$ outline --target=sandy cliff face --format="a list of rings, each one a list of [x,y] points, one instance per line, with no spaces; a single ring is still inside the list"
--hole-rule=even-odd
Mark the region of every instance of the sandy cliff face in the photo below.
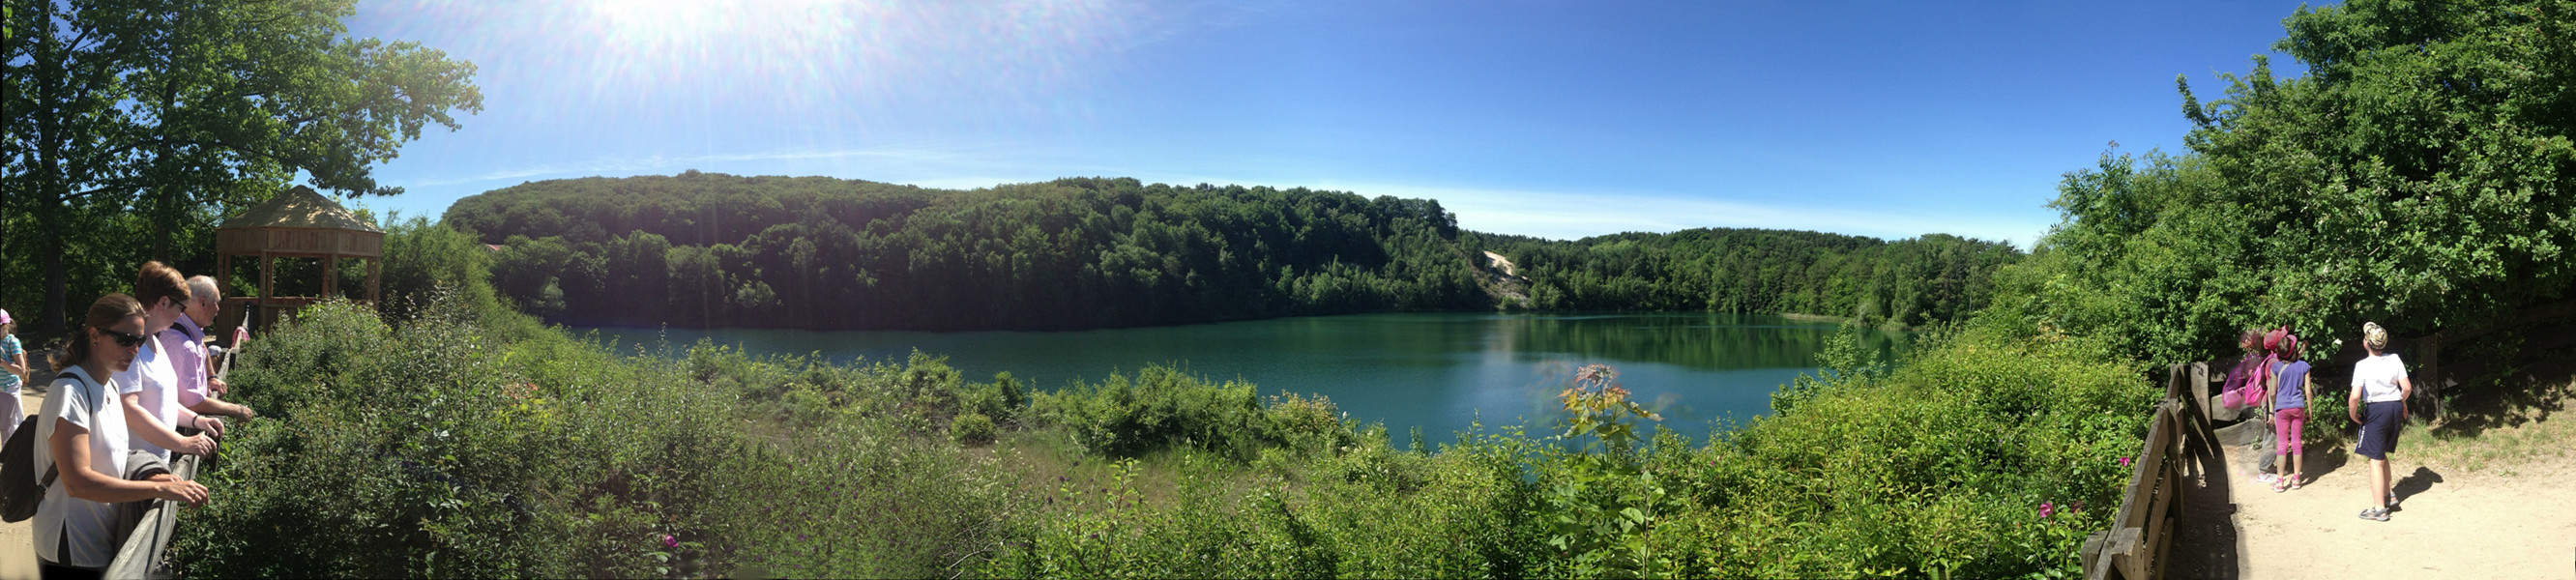
[[[1503,255],[1490,251],[1481,251],[1484,258],[1479,269],[1485,275],[1482,281],[1489,295],[1493,297],[1497,304],[1527,308],[1531,306],[1527,291],[1530,280],[1517,274],[1515,264]]]

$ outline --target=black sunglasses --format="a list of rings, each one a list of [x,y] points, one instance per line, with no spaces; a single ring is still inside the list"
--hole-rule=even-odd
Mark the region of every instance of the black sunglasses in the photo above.
[[[111,329],[100,329],[101,332],[107,334],[119,345],[126,348],[136,348],[145,341],[146,337],[142,335],[129,333]]]

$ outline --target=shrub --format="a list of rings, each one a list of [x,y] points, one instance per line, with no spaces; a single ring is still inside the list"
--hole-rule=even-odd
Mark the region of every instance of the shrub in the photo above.
[[[1115,372],[1100,383],[1077,384],[1053,393],[1042,393],[1032,397],[1031,413],[1045,425],[1067,428],[1083,448],[1112,457],[1135,457],[1153,451],[1177,447],[1205,449],[1238,461],[1252,461],[1262,449],[1278,446],[1307,453],[1347,445],[1360,438],[1354,427],[1340,419],[1338,410],[1327,399],[1290,394],[1276,397],[1266,406],[1260,403],[1253,385],[1239,381],[1213,383],[1158,364],[1141,370],[1132,378]]]
[[[949,430],[952,437],[961,444],[987,444],[993,442],[995,435],[995,427],[991,418],[979,412],[969,411],[955,417],[952,421]]]

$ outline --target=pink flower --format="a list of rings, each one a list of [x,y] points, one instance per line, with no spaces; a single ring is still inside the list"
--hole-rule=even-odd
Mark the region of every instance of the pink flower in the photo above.
[[[2054,512],[2054,507],[2052,503],[2044,502],[2039,509],[2039,516],[2044,519],[2052,516]]]
[[[678,542],[674,536],[667,534],[662,534],[660,537],[663,545],[667,548],[676,548]]]
[[[2118,464],[2123,468],[2130,466],[2132,461],[2131,457],[2124,456],[2119,458],[2118,459]]]

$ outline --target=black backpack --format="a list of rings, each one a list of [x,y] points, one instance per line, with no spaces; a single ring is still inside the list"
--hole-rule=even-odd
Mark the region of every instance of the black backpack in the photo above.
[[[52,464],[44,466],[41,478],[27,476],[34,467],[34,450],[38,421],[44,416],[40,414],[26,417],[0,450],[0,522],[16,523],[30,518],[39,510],[47,489],[59,476]],[[79,396],[89,385],[77,375],[67,372],[59,376],[77,384],[70,386],[74,390],[64,396]]]

